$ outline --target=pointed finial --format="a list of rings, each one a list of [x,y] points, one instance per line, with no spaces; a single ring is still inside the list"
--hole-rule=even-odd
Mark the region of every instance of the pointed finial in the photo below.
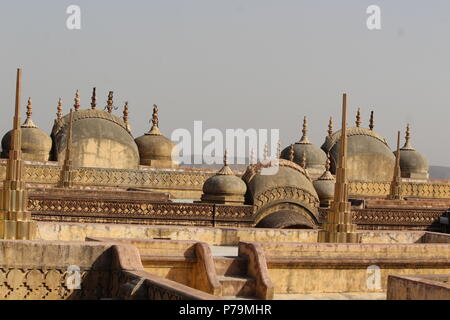
[[[123,113],[123,120],[126,126],[128,131],[131,132],[131,127],[128,121],[129,110],[128,103],[129,102],[125,102]]]
[[[294,144],[291,144],[289,148],[289,161],[294,162],[294,153],[295,155],[294,148]]]
[[[266,143],[264,146],[264,150],[263,159],[264,161],[268,160],[269,156],[268,144]]]
[[[24,128],[36,128],[36,126],[33,122],[31,118],[32,114],[32,103],[31,96],[28,100],[27,107],[27,111],[26,113],[27,117],[25,121],[22,125],[21,127]]]
[[[255,164],[257,161],[257,159],[255,159],[255,152],[253,148],[252,147],[250,151],[249,160],[250,164]]]
[[[306,169],[306,152],[304,149],[301,156],[300,165],[303,169]]]
[[[308,117],[304,116],[302,132],[302,136],[299,142],[299,143],[304,144],[310,144],[310,142],[307,136],[307,118]]]
[[[373,131],[374,125],[374,111],[371,111],[369,124],[369,128],[372,132]]]
[[[330,155],[331,154],[327,153],[327,158],[325,166],[325,171],[321,176],[319,179],[320,180],[335,180],[333,176],[330,171],[331,163],[330,159]]]
[[[74,107],[75,111],[78,111],[80,108],[80,99],[79,90],[76,90],[74,101],[75,103],[74,102]]]
[[[356,123],[356,127],[360,127],[361,123],[361,115],[360,108],[358,108],[357,111],[355,125]]]
[[[227,160],[228,153],[226,149],[224,150],[223,161],[223,166],[221,170],[216,174],[219,175],[233,175],[233,171],[231,169],[228,165],[228,158]]]
[[[328,137],[331,137],[333,133],[333,121],[332,117],[330,117],[328,127]]]
[[[405,136],[405,143],[401,150],[414,150],[410,142],[410,126],[411,125],[407,124]]]
[[[155,103],[153,106],[153,110],[152,119],[150,122],[152,123],[152,126],[150,132],[147,134],[156,135],[161,135],[161,133],[159,129],[159,120],[158,111],[158,107]]]
[[[91,100],[91,109],[94,110],[96,109],[96,87],[94,87],[93,90]]]
[[[59,98],[57,107],[57,111],[56,115],[58,120],[60,120],[61,119],[63,114],[62,111],[63,109],[62,104],[62,100],[63,99]]]
[[[112,113],[112,110],[117,110],[118,108],[119,107],[114,107],[113,102],[113,96],[114,92],[113,91],[109,91],[107,103],[106,108],[105,106],[104,110],[106,109],[108,113]]]

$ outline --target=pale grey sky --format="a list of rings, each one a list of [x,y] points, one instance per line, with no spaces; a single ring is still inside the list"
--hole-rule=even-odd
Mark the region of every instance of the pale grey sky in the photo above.
[[[372,108],[375,112],[375,129],[388,139],[393,149],[397,129],[403,130],[407,122],[411,122],[413,146],[428,157],[432,165],[450,165],[449,143],[450,95],[450,2],[446,0],[421,1],[413,0],[382,1],[378,0],[304,0],[230,0],[114,1],[110,0],[34,1],[0,1],[0,100],[3,105],[0,120],[1,136],[11,127],[14,98],[15,73],[17,66],[24,69],[23,106],[28,96],[33,98],[35,124],[49,132],[53,123],[58,97],[63,97],[66,113],[72,105],[75,90],[80,89],[83,109],[89,107],[92,86],[97,86],[99,104],[104,105],[109,90],[115,91],[115,104],[122,106],[125,100],[130,102],[130,119],[135,137],[148,130],[152,104],[157,103],[160,110],[160,128],[168,137],[175,128],[193,129],[193,120],[203,120],[204,128],[280,128],[283,146],[299,139],[301,122],[304,115],[309,117],[310,139],[320,146],[326,134],[328,118],[334,116],[337,128],[342,92],[348,92],[351,118],[348,123],[353,124],[356,108],[361,107],[365,127]],[[82,30],[72,32],[66,28],[66,8],[73,3],[81,7]],[[370,32],[366,26],[366,9],[371,3],[381,7],[382,30]]]

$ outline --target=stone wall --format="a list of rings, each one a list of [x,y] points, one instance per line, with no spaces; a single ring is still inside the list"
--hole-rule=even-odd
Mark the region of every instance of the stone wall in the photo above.
[[[389,276],[388,280],[387,299],[390,300],[450,300],[450,274],[444,275],[426,275],[418,276],[420,275],[408,276]]]

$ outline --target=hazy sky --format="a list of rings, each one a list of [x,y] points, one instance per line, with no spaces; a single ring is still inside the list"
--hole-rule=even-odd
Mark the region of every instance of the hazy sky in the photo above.
[[[283,146],[299,139],[303,115],[309,116],[310,140],[321,146],[326,134],[328,118],[333,116],[338,127],[342,91],[349,94],[350,122],[353,126],[356,107],[362,108],[363,126],[367,126],[370,110],[375,110],[375,130],[387,138],[393,149],[397,129],[403,130],[407,122],[411,122],[413,146],[428,157],[432,165],[450,165],[449,143],[450,129],[450,1],[374,0],[327,0],[277,0],[191,0],[151,1],[147,0],[117,1],[108,0],[84,1],[0,1],[0,99],[2,106],[0,121],[2,135],[11,128],[14,99],[15,73],[18,66],[24,69],[23,106],[28,96],[33,98],[34,112],[33,119],[39,127],[49,132],[53,123],[58,97],[63,97],[65,112],[72,106],[75,89],[80,89],[83,109],[89,107],[92,86],[97,86],[98,104],[104,107],[109,89],[115,91],[115,104],[121,106],[128,100],[130,105],[130,121],[136,138],[148,130],[152,104],[157,103],[160,110],[160,128],[168,137],[175,128],[193,129],[193,120],[203,120],[205,128],[280,128]],[[381,7],[382,30],[370,32],[366,26],[366,8],[373,4]],[[66,9],[71,3],[81,7],[81,30],[71,31],[66,28]]]

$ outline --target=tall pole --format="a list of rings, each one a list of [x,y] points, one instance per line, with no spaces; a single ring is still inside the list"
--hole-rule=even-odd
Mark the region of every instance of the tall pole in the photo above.
[[[327,220],[323,225],[323,230],[319,231],[318,238],[318,242],[345,243],[360,243],[360,236],[357,232],[357,228],[356,224],[353,224],[353,218],[351,210],[351,205],[348,201],[348,187],[346,173],[347,143],[347,122],[347,96],[344,92],[343,96],[342,107],[342,125],[340,142],[338,167],[336,173],[336,178],[334,200],[328,213]]]
[[[25,240],[33,238],[36,230],[36,224],[31,219],[31,213],[27,211],[28,195],[25,184],[23,180],[24,166],[22,158],[21,143],[20,110],[21,85],[22,77],[22,70],[18,68],[17,73],[16,87],[15,112],[13,122],[13,127],[11,139],[11,148],[9,152],[9,156],[6,166],[6,177],[3,183],[3,188],[0,194],[0,239],[10,239]]]

